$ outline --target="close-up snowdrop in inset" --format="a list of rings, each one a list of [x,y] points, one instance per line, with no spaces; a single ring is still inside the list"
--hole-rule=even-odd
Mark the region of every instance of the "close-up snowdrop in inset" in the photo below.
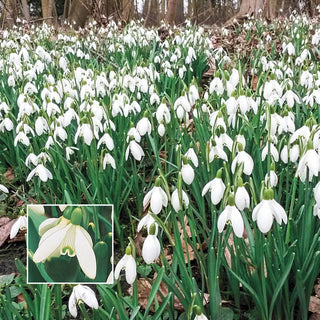
[[[71,220],[67,219],[63,217],[46,219],[39,227],[39,233],[41,237],[38,248],[33,256],[33,262],[38,263],[43,262],[53,257],[58,257],[61,255],[67,255],[70,257],[76,256],[83,272],[88,278],[93,279],[96,277],[96,258],[93,249],[93,243],[90,235],[84,228],[79,225],[82,218],[81,210],[75,209],[72,213]]]

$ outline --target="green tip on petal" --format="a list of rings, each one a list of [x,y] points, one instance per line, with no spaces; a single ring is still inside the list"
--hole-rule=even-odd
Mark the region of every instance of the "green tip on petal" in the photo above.
[[[71,221],[73,225],[80,225],[82,220],[82,211],[80,207],[78,207],[74,209],[71,215]]]

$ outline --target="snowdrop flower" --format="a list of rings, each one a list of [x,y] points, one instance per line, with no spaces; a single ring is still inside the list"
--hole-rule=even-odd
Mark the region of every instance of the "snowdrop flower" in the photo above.
[[[7,117],[3,119],[0,124],[0,131],[3,132],[4,132],[4,130],[8,131],[12,131],[14,126],[12,120],[9,118]]]
[[[106,169],[106,165],[109,164],[110,164],[113,169],[116,169],[116,164],[114,158],[108,153],[106,153],[103,159],[103,167],[104,171]]]
[[[208,319],[202,312],[200,307],[196,305],[195,308],[196,312],[196,316],[195,316],[194,320],[208,320]]]
[[[35,169],[32,170],[29,174],[26,181],[28,181],[27,182],[31,180],[33,176],[39,176],[40,179],[44,182],[45,182],[49,179],[53,179],[53,177],[50,171],[46,168],[45,168],[43,164],[38,164]]]
[[[96,296],[94,292],[90,287],[83,285],[78,284],[74,287],[72,292],[69,298],[68,306],[70,314],[75,318],[77,317],[77,304],[79,303],[83,303],[87,304],[90,308],[97,309],[99,308],[98,302]]]
[[[112,138],[111,137],[108,133],[105,133],[100,139],[98,142],[97,147],[98,150],[102,144],[105,144],[110,151],[112,151],[114,147],[114,143]]]
[[[152,128],[150,121],[146,115],[140,120],[139,120],[136,127],[138,132],[139,132],[140,136],[144,136],[147,132],[150,135]]]
[[[181,190],[181,196],[182,198],[180,202],[178,189],[175,189],[172,194],[171,197],[171,203],[175,211],[178,212],[181,210],[182,210],[182,206],[186,207],[184,208],[188,208],[189,204],[189,199],[187,195],[184,190]]]
[[[165,127],[163,123],[160,123],[157,130],[160,137],[163,137],[165,133]]]
[[[73,155],[75,152],[76,149],[78,152],[79,148],[73,147],[66,147],[65,150],[66,154],[66,158],[69,162],[72,154]]]
[[[178,119],[181,121],[185,116],[188,121],[188,112],[192,111],[191,110],[191,106],[186,95],[185,93],[185,95],[180,97],[175,101],[174,106],[174,110],[176,111]]]
[[[283,221],[286,225],[287,221],[287,216],[285,211],[281,205],[274,200],[274,194],[272,189],[265,189],[263,193],[263,200],[253,209],[252,216],[253,221],[257,221],[258,229],[263,233],[267,233],[271,228],[274,217],[280,225]]]
[[[10,239],[12,239],[18,234],[19,230],[26,230],[27,228],[28,223],[27,222],[27,216],[25,215],[23,216],[19,216],[13,225],[12,225],[10,233]]]
[[[319,172],[320,172],[320,157],[315,150],[311,149],[308,149],[305,153],[301,158],[298,164],[297,171],[296,175],[299,176],[301,181],[305,182],[307,175],[307,169],[309,169],[308,171],[309,181],[312,181],[313,176],[317,177]],[[308,142],[308,146],[309,148],[309,143]]]
[[[184,156],[189,160],[191,160],[194,166],[197,167],[198,167],[198,158],[193,148],[189,148],[187,152],[186,152]]]
[[[129,154],[130,153],[132,154],[134,158],[138,161],[140,161],[144,155],[145,155],[143,150],[139,144],[134,140],[131,140],[129,143],[128,147],[127,147],[125,155],[125,159],[128,160]]]
[[[14,146],[17,146],[18,143],[21,143],[27,146],[31,145],[30,144],[30,141],[26,134],[22,131],[20,131],[16,136],[14,140]]]
[[[202,198],[209,190],[211,193],[211,200],[212,204],[216,205],[222,200],[224,192],[226,187],[221,178],[222,174],[222,171],[220,171],[221,169],[217,172],[217,177],[212,180],[205,185],[202,191]]]
[[[298,104],[300,103],[300,99],[299,98],[292,90],[288,90],[283,96],[281,100],[281,105],[285,102],[283,101],[287,101],[288,106],[291,108],[293,107],[295,102]]]
[[[306,145],[311,133],[309,127],[305,125],[303,126],[295,131],[291,136],[289,142],[291,144],[293,143],[300,138],[302,139],[302,143]]]
[[[160,122],[165,121],[165,123],[169,123],[171,119],[170,111],[166,104],[164,103],[165,102],[161,103],[157,109],[156,114],[156,118],[159,123],[162,123]]]
[[[215,140],[216,139],[211,139],[209,152],[209,163],[211,163],[215,158],[219,158],[224,160],[227,161],[228,161],[228,159],[227,155],[223,149],[223,146],[217,144]]]
[[[157,229],[158,228],[158,225],[156,224],[154,219],[151,214],[147,213],[139,222],[137,227],[137,231],[140,232],[143,227],[147,227],[147,230],[149,230],[149,228],[154,222]],[[156,229],[156,233],[157,233],[157,231]]]
[[[194,178],[194,170],[191,166],[191,165],[187,163],[188,159],[187,161],[186,157],[182,164],[181,172],[183,181],[188,185],[189,185],[193,182]]]
[[[244,210],[245,208],[249,208],[250,202],[250,198],[249,194],[243,184],[243,182],[241,178],[239,178],[238,185],[238,186],[235,193],[235,204],[240,211]]]
[[[0,184],[0,190],[5,193],[9,193],[9,191],[7,187],[2,184]]]
[[[189,89],[188,97],[191,105],[192,107],[199,98],[199,93],[197,87],[195,85],[191,85]]]
[[[282,46],[283,50],[283,51],[281,52],[286,53],[290,56],[291,55],[295,55],[295,49],[292,43],[291,42],[287,44],[285,43],[284,42]]]
[[[270,155],[273,157],[274,161],[278,162],[279,158],[279,153],[277,149],[276,148],[273,143],[270,143]],[[263,147],[261,158],[263,162],[265,160],[269,150],[269,144],[268,142],[264,148]]]
[[[265,185],[271,188],[276,187],[278,182],[278,177],[274,170],[271,169],[270,172],[265,175]]]
[[[224,87],[223,83],[221,79],[217,77],[215,77],[211,82],[209,86],[209,92],[211,95],[214,91],[215,92],[219,95],[222,95],[224,91]]]
[[[244,151],[240,151],[233,160],[231,165],[231,169],[233,174],[235,173],[236,167],[238,165],[243,165],[243,173],[247,175],[251,175],[254,165],[253,159],[252,158],[248,153]]]
[[[168,198],[165,192],[160,186],[160,178],[158,177],[155,182],[155,186],[146,194],[143,200],[143,205],[145,208],[150,200],[150,205],[151,211],[155,214],[159,214],[162,209],[162,206],[167,207],[168,203]]]
[[[46,132],[50,129],[49,128],[48,124],[45,118],[41,116],[39,116],[35,122],[35,130],[37,135],[40,136],[45,132]]]
[[[320,206],[320,180],[315,187],[314,190],[314,196],[317,204]]]
[[[75,135],[74,142],[77,143],[79,136],[82,137],[83,137],[85,143],[89,146],[90,146],[92,141],[94,137],[92,129],[90,124],[86,123],[79,125]]]
[[[156,234],[157,229],[155,223],[154,223],[149,227],[148,231],[148,235],[145,240],[143,244],[142,251],[142,256],[144,260],[147,264],[151,264],[157,260],[160,254],[161,246],[160,248],[160,243],[157,237],[157,232]]]
[[[119,279],[120,272],[124,269],[125,271],[125,275],[127,283],[131,285],[135,280],[137,275],[136,266],[136,262],[131,253],[131,250],[130,245],[126,248],[126,252],[125,254],[116,265],[115,270],[114,276],[116,280]]]
[[[93,249],[93,243],[90,234],[80,225],[82,218],[81,208],[75,208],[71,214],[71,220],[64,217],[47,219],[40,224],[39,229],[39,234],[42,235],[37,249],[33,256],[33,260],[35,263],[44,262],[48,259],[62,255],[67,255],[71,257],[77,256],[78,261],[81,268],[84,273],[88,278],[93,279],[96,277],[96,258]]]
[[[240,238],[243,236],[244,228],[244,223],[240,212],[235,205],[235,199],[233,194],[230,194],[228,200],[228,204],[219,216],[218,219],[217,223],[219,234],[223,231],[225,224],[229,221],[231,221],[231,224],[233,229],[236,236]]]

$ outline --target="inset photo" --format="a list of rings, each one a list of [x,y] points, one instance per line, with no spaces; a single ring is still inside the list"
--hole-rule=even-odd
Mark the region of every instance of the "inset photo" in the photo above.
[[[113,205],[27,205],[28,220],[27,247],[28,252],[27,267],[27,283],[113,283]]]

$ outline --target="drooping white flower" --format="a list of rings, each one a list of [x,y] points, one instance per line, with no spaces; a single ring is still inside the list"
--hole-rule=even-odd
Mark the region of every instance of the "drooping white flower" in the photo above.
[[[9,191],[7,187],[2,184],[0,184],[0,189],[2,192],[9,193]]]
[[[231,169],[233,174],[235,173],[236,167],[238,165],[243,165],[243,173],[247,175],[251,175],[254,165],[253,159],[252,158],[248,153],[244,151],[240,151],[233,160],[231,165]]]
[[[156,261],[159,257],[161,248],[160,243],[157,237],[157,229],[155,225],[155,223],[153,223],[148,229],[148,235],[145,240],[143,244],[142,251],[142,256],[144,260],[147,264],[150,264]]]
[[[238,238],[243,236],[244,228],[244,224],[243,219],[240,212],[235,205],[235,200],[234,195],[230,195],[228,199],[228,204],[219,216],[218,219],[217,224],[219,233],[221,233],[222,232],[227,221],[231,221],[231,224],[235,234]]]
[[[186,191],[182,190],[181,195],[182,196],[181,203],[180,202],[179,196],[178,189],[175,189],[172,194],[171,197],[171,203],[175,211],[178,212],[181,210],[183,205],[186,209],[189,205],[189,200],[188,195],[184,192]]]
[[[317,204],[320,206],[320,180],[315,187],[314,190],[314,196]]]
[[[217,77],[215,77],[211,82],[209,86],[209,92],[211,95],[214,91],[215,92],[219,95],[222,95],[224,91],[224,87],[223,83],[221,79]]]
[[[274,170],[270,170],[270,172],[265,175],[265,185],[271,188],[276,187],[278,182],[278,177],[275,171]]]
[[[90,146],[92,141],[94,137],[93,131],[90,124],[86,123],[83,124],[78,126],[78,128],[75,135],[74,142],[77,143],[79,137],[83,137],[85,143],[89,146]]]
[[[112,138],[111,137],[108,133],[105,133],[100,139],[98,142],[97,147],[98,150],[102,144],[105,144],[110,151],[112,151],[114,147],[114,143]]]
[[[141,136],[143,136],[148,133],[150,135],[152,128],[150,121],[147,117],[143,117],[142,119],[138,121],[137,126],[136,125],[137,130]]]
[[[129,151],[137,161],[140,161],[144,155],[145,155],[143,150],[139,144],[134,140],[131,140],[126,150],[125,157],[127,161],[129,156]]]
[[[279,153],[277,149],[272,142],[271,144],[270,142],[270,154],[273,158],[274,161],[278,162],[279,158]],[[263,162],[265,160],[267,155],[269,152],[269,146],[268,142],[264,148],[263,147],[261,158]]]
[[[93,279],[96,277],[96,258],[93,249],[93,243],[90,235],[84,228],[79,225],[83,214],[76,208],[73,212],[70,220],[63,217],[47,219],[39,226],[39,231],[40,235],[43,234],[40,240],[39,245],[33,257],[33,261],[36,263],[43,262],[53,257],[58,257],[61,255],[67,255],[71,257],[77,256],[78,261],[81,268],[84,273],[88,278]]]
[[[146,194],[143,200],[143,206],[146,207],[146,206],[150,200],[150,205],[151,211],[155,214],[159,214],[162,209],[163,206],[167,208],[168,202],[168,198],[165,192],[160,186],[160,181],[158,177],[155,182],[155,186]]]
[[[103,159],[103,168],[105,171],[107,164],[110,164],[113,169],[116,169],[116,164],[114,159],[110,153],[106,153]]]
[[[163,137],[165,133],[165,127],[163,123],[160,123],[158,127],[158,133],[160,137]]]
[[[205,185],[202,191],[202,198],[209,190],[211,194],[211,200],[212,204],[216,205],[221,201],[226,187],[221,178],[221,174],[217,174],[217,177],[212,180]]]
[[[250,198],[249,194],[244,186],[242,184],[238,186],[235,193],[235,203],[236,207],[240,210],[244,210],[245,208],[249,208],[250,202]]]
[[[134,258],[131,253],[131,249],[129,245],[126,249],[126,253],[125,254],[116,265],[115,270],[114,276],[116,280],[119,279],[120,272],[124,269],[125,271],[125,275],[127,283],[131,285],[135,280],[137,275],[136,266],[136,262]]]
[[[194,166],[197,167],[198,167],[198,158],[193,148],[189,148],[187,152],[186,152],[184,156],[189,160],[191,160]]]
[[[194,170],[191,166],[191,165],[187,163],[188,164],[182,164],[181,172],[183,181],[188,185],[189,185],[193,182],[194,178]]]
[[[45,182],[49,179],[53,179],[53,177],[50,171],[46,168],[45,168],[43,164],[38,164],[29,174],[26,180],[27,182],[31,180],[33,176],[39,176],[40,179]]]
[[[66,147],[65,149],[66,155],[66,159],[69,161],[71,157],[71,155],[73,155],[77,149],[78,151],[79,149],[80,148],[72,147]]]
[[[307,175],[307,170],[308,168],[308,173],[309,181],[312,181],[313,176],[317,177],[319,172],[320,172],[320,157],[315,150],[311,149],[310,149],[306,151],[306,152],[301,158],[298,164],[297,171],[297,176],[299,176],[302,182],[305,182]]]
[[[149,228],[155,221],[151,214],[147,213],[139,222],[137,227],[137,231],[140,232],[143,227],[147,227],[147,230],[149,230]],[[157,229],[158,225],[156,224],[155,224]],[[156,231],[157,233],[157,230]]]
[[[19,230],[26,230],[27,228],[28,223],[27,222],[27,216],[25,215],[23,216],[19,216],[16,220],[14,224],[12,225],[10,233],[10,239],[12,239],[18,234]]]
[[[71,315],[75,318],[77,317],[77,304],[81,302],[87,304],[90,308],[97,309],[99,308],[99,305],[96,296],[94,292],[90,287],[83,285],[78,284],[74,287],[72,292],[69,298],[68,305],[69,311]]]
[[[263,200],[253,209],[252,216],[253,221],[257,221],[258,229],[263,233],[267,233],[271,228],[274,217],[280,225],[283,221],[286,225],[287,221],[287,216],[285,211],[281,205],[274,200],[273,195],[273,189],[265,189],[263,196]]]

